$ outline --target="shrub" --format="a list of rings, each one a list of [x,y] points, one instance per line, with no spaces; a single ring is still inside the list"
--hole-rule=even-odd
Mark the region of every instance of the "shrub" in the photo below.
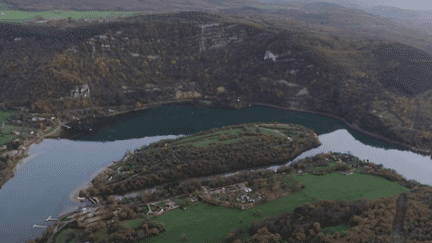
[[[339,164],[334,167],[335,169],[335,171],[340,171],[349,170],[351,167],[347,164],[343,164],[341,165]]]
[[[124,228],[123,230],[115,232],[114,237],[114,242],[134,242],[136,241],[135,236],[136,234],[134,230],[129,228]]]
[[[253,214],[253,216],[260,217],[262,217],[264,213],[263,212],[262,210],[256,210]]]
[[[185,206],[189,206],[189,202],[187,200],[183,199],[173,199],[174,202],[182,208],[187,207]]]
[[[69,220],[69,218],[67,216],[65,217],[60,218],[60,222],[63,222]]]
[[[80,190],[78,196],[80,197],[84,197],[85,195],[84,191],[82,190]]]
[[[165,230],[165,226],[163,222],[153,221],[152,221],[148,222],[149,229],[150,228],[156,228],[160,231],[158,232],[164,232]]]

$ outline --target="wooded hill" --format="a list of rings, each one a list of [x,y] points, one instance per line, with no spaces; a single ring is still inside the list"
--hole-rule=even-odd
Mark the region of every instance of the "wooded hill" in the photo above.
[[[430,186],[421,184],[414,180],[407,180],[394,170],[383,168],[382,164],[366,163],[351,155],[336,153],[328,153],[305,158],[298,161],[293,165],[280,167],[277,172],[291,173],[299,170],[316,175],[325,175],[332,171],[345,170],[351,167],[356,169],[356,173],[375,175],[400,184],[410,190],[394,196],[386,196],[373,200],[363,197],[356,201],[344,200],[314,200],[303,204],[295,209],[285,212],[281,212],[276,215],[252,221],[250,227],[234,229],[229,233],[226,243],[277,242],[325,242],[329,243],[350,242],[395,242],[394,240],[401,242],[430,242],[432,238],[431,230],[432,224],[432,190]],[[329,164],[328,159],[332,157],[344,162],[332,168],[326,168]],[[319,168],[324,166],[324,170],[318,172]]]
[[[249,123],[205,131],[171,140],[163,140],[143,147],[130,154],[121,161],[109,167],[92,180],[93,189],[88,191],[95,195],[101,195],[105,197],[112,194],[121,194],[134,190],[147,188],[156,185],[186,179],[218,174],[283,163],[293,159],[305,151],[321,145],[315,133],[311,130],[300,125],[273,123]]]
[[[72,20],[49,21],[43,25],[36,24],[20,26],[9,24],[0,24],[0,75],[1,79],[0,102],[6,102],[8,107],[27,106],[32,112],[47,113],[61,113],[65,110],[83,107],[144,104],[154,101],[167,101],[187,98],[207,99],[229,107],[241,108],[251,102],[256,102],[325,113],[335,115],[362,129],[418,148],[429,149],[432,145],[432,134],[430,128],[432,96],[427,92],[432,86],[428,79],[432,59],[429,53],[403,43],[393,42],[366,35],[354,38],[338,35],[317,27],[312,28],[297,21],[278,16],[267,17],[262,10],[248,8],[235,14],[219,13],[185,12],[131,17],[117,20],[88,23]],[[87,97],[72,97],[70,92],[77,85],[87,85],[90,91]]]

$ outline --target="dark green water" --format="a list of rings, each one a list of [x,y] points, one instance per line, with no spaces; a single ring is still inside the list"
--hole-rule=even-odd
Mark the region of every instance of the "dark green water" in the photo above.
[[[388,149],[394,149],[406,151],[406,149],[370,138],[350,130],[342,123],[336,120],[329,118],[304,112],[284,111],[272,108],[262,107],[257,106],[247,107],[239,110],[221,109],[199,108],[186,105],[179,106],[167,105],[150,110],[146,110],[126,117],[122,117],[122,120],[127,119],[129,120],[109,127],[101,128],[97,126],[92,129],[92,133],[76,138],[76,140],[87,141],[109,141],[122,140],[152,136],[176,134],[192,134],[201,131],[236,124],[258,122],[266,122],[273,121],[278,122],[300,124],[313,130],[319,135],[329,133],[341,129],[347,129],[351,135],[364,144],[376,147]]]

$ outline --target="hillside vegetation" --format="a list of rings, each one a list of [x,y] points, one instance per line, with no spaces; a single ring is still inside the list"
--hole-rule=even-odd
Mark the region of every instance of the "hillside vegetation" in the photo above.
[[[60,114],[87,107],[102,107],[126,105],[139,107],[152,102],[188,99],[205,99],[226,107],[239,108],[253,102],[318,112],[334,115],[364,130],[418,149],[428,150],[432,145],[432,135],[430,128],[432,96],[428,92],[432,85],[428,80],[431,64],[431,54],[406,44],[364,36],[352,38],[336,35],[332,31],[309,26],[291,19],[271,17],[261,14],[262,10],[247,8],[243,14],[188,12],[137,16],[119,19],[93,21],[69,20],[48,21],[44,26],[36,23],[22,26],[1,23],[0,34],[0,76],[2,80],[0,98],[8,107],[27,106],[32,112]],[[90,91],[89,96],[71,96],[70,90],[75,89],[76,85],[88,85]],[[278,56],[273,60],[265,57],[268,51]],[[253,18],[245,13],[253,13]]]
[[[91,193],[95,195],[101,195],[105,197],[112,194],[122,194],[134,190],[141,189],[164,183],[173,182],[184,179],[215,175],[244,169],[283,163],[293,159],[305,151],[321,145],[316,134],[311,130],[300,125],[275,123],[252,123],[230,126],[198,133],[172,140],[163,140],[149,145],[135,151],[122,160],[109,167],[92,181],[93,189]]]

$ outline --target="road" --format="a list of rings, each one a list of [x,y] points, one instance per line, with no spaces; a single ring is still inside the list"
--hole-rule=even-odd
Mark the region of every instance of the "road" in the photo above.
[[[392,242],[393,243],[403,243],[406,241],[404,236],[403,238],[403,224],[405,217],[407,209],[407,198],[405,194],[406,193],[401,193],[398,200],[395,219],[393,225],[393,230],[390,234]]]

